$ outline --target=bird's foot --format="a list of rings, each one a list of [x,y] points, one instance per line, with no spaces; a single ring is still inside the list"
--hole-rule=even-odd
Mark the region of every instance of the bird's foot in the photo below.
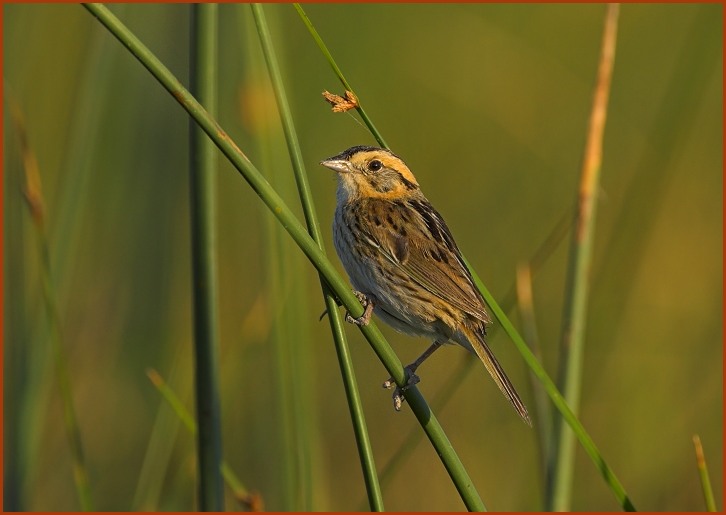
[[[364,313],[359,317],[355,318],[347,311],[345,318],[346,322],[361,326],[369,325],[370,320],[373,312],[374,304],[372,297],[368,297],[360,291],[353,291],[354,294],[364,307]]]
[[[406,385],[400,388],[391,377],[382,384],[383,388],[388,389],[394,388],[392,396],[394,409],[400,412],[403,402],[405,401],[404,392],[412,386],[420,382],[420,378],[414,373],[416,369],[409,365],[404,368],[406,376]]]

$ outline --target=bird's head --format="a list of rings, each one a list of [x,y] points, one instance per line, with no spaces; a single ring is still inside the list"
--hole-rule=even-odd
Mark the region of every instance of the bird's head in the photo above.
[[[354,146],[337,155],[324,160],[320,164],[338,173],[340,187],[339,192],[347,201],[363,198],[398,199],[420,194],[419,186],[413,174],[404,162],[397,156],[388,150],[367,146]]]

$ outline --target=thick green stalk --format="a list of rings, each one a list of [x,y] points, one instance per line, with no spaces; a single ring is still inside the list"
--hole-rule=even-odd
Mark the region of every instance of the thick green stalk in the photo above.
[[[578,207],[575,218],[566,285],[558,383],[568,404],[576,416],[579,410],[580,392],[582,383],[587,309],[590,287],[590,270],[592,259],[598,188],[602,156],[602,147],[617,36],[618,4],[608,4],[603,35],[597,82],[593,102],[578,194]],[[545,509],[556,511],[569,511],[574,473],[575,443],[574,435],[561,418],[556,418],[553,432],[552,475],[545,492]]]
[[[216,247],[214,216],[216,205],[215,185],[217,154],[214,146],[196,124],[190,122],[191,139],[190,152],[190,196],[194,329],[196,407],[198,424],[197,443],[199,486],[199,506],[201,511],[222,511],[224,507],[224,492],[221,471],[221,436],[217,349],[218,345]],[[192,43],[191,76],[192,90],[205,104],[212,115],[216,114],[217,28],[217,4],[193,4],[192,9]]]
[[[101,4],[83,4],[149,71],[174,97],[208,135],[268,207],[323,277],[327,284],[344,306],[354,317],[362,315],[363,307],[353,294],[349,286],[280,197],[257,169],[232,141],[228,135],[162,63],[106,7]],[[414,414],[419,421],[453,481],[467,508],[471,510],[485,510],[484,505],[461,462],[433,413],[416,386],[406,389],[405,396]],[[375,323],[359,328],[391,376],[399,386],[406,386],[406,374],[400,361],[386,341]]]
[[[449,376],[438,390],[430,405],[438,410],[443,409],[465,381],[471,371],[479,368],[480,360],[472,354],[462,354],[463,358],[451,372]],[[423,435],[413,427],[381,469],[380,475],[380,481],[383,487],[387,487],[398,472],[402,470],[405,462],[414,452]],[[363,511],[363,506],[358,511]]]
[[[369,506],[372,511],[383,511],[383,502],[359,392],[357,388],[354,371],[342,324],[342,320],[334,295],[329,291],[321,277],[323,292],[349,407],[369,501]],[[275,95],[288,148],[309,233],[324,253],[322,236],[317,218],[291,111],[287,99],[278,63],[262,6],[258,4],[252,4],[252,9]]]

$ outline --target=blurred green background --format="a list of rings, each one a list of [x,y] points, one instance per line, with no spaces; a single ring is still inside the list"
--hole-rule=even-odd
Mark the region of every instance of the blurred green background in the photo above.
[[[42,181],[54,288],[93,496],[97,510],[195,510],[195,442],[146,377],[155,368],[193,411],[188,192],[188,117],[140,64],[80,5],[4,5],[4,196],[5,508],[28,510],[75,510],[79,508],[49,343],[51,329],[44,305],[37,235],[22,196],[24,177],[18,127],[10,120],[9,101],[18,105]],[[615,68],[605,137],[580,418],[640,510],[702,510],[704,506],[691,436],[702,436],[718,506],[722,508],[722,273],[722,5],[622,5]],[[497,299],[510,291],[517,265],[528,260],[575,200],[605,11],[605,5],[314,5],[305,9],[391,148],[408,162],[430,200],[446,218],[460,246]],[[315,271],[236,172],[220,158],[219,187],[220,371],[225,459],[250,490],[260,492],[268,509],[356,510],[366,507],[364,486],[328,323],[316,321],[324,308]],[[542,489],[535,432],[521,423],[480,366],[437,414],[489,510],[540,510]],[[350,146],[375,142],[354,116],[332,113],[319,94],[343,91],[291,5],[266,5],[329,253],[336,178],[316,163]],[[220,123],[297,211],[299,203],[248,5],[220,6]],[[388,375],[357,330],[347,329],[378,468],[383,467],[417,423],[407,408],[397,415],[380,384]],[[430,445],[423,440],[382,491],[388,510],[461,510],[464,506]],[[112,5],[112,9],[184,83],[188,83],[189,5]],[[545,366],[555,377],[569,239],[565,238],[534,279],[534,304]],[[614,510],[619,507],[587,456],[578,447],[573,510]],[[466,353],[451,346],[420,369],[422,394],[434,397]],[[525,365],[508,339],[494,326],[491,344],[528,404],[534,402]],[[383,329],[404,363],[414,359],[427,344]],[[311,480],[299,482],[290,464]],[[295,383],[285,370],[297,368]]]

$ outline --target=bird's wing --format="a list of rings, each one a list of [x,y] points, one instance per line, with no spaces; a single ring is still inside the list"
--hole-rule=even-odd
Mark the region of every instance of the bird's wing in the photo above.
[[[374,224],[365,224],[369,230],[368,236],[376,242],[380,251],[395,265],[419,285],[440,298],[485,323],[492,321],[485,309],[483,299],[473,283],[472,277],[450,232],[442,217],[424,198],[369,206],[367,212],[374,216],[385,219],[390,214],[394,223]]]

